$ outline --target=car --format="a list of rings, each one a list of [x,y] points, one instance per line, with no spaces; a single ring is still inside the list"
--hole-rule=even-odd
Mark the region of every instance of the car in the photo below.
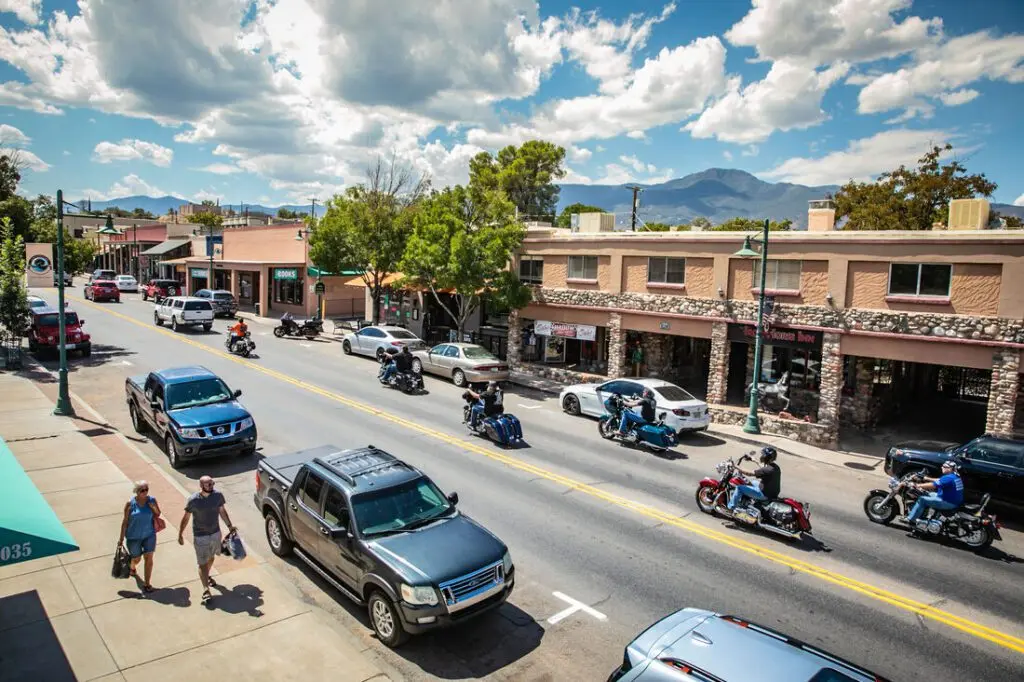
[[[348,334],[342,341],[342,349],[345,354],[357,354],[369,356],[379,359],[389,346],[400,350],[402,346],[408,346],[413,351],[426,348],[426,344],[414,334],[401,327],[389,325],[377,325],[364,327],[353,333]]]
[[[36,353],[49,352],[57,352],[59,348],[59,319],[57,309],[47,306],[30,308],[30,323],[28,333],[28,343],[30,352]],[[78,351],[85,357],[91,356],[91,336],[83,331],[84,320],[80,319],[77,314],[66,305],[64,318],[65,326],[65,347],[67,351]]]
[[[171,466],[177,469],[192,461],[217,457],[247,456],[256,454],[258,434],[253,416],[237,401],[242,391],[233,391],[214,373],[202,366],[187,366],[161,370],[127,378],[125,388],[129,416],[137,433],[153,432],[164,447]]]
[[[129,275],[125,275],[118,275],[114,281],[119,291],[133,293],[138,293],[139,289],[139,284],[135,277]]]
[[[65,286],[73,286],[73,275],[68,272],[64,272],[64,282]],[[55,269],[53,279],[54,286],[58,286],[59,282],[59,278]]]
[[[268,542],[275,555],[283,557],[293,553],[342,594],[368,609],[370,623],[379,639],[389,647],[399,646],[411,635],[456,625],[502,606],[513,591],[516,571],[508,548],[497,536],[459,510],[457,493],[444,494],[424,472],[373,445],[349,449],[328,445],[265,458],[258,462],[254,501],[264,518]]]
[[[1024,440],[985,434],[963,444],[939,441],[907,441],[892,446],[886,454],[884,465],[885,472],[894,477],[901,477],[907,472],[924,470],[928,476],[939,477],[943,461],[951,459],[959,463],[967,500],[977,501],[987,492],[993,502],[1024,509]]]
[[[169,322],[172,330],[176,331],[182,326],[202,327],[204,331],[209,332],[212,327],[214,319],[214,312],[210,301],[198,298],[185,296],[172,296],[164,298],[154,306],[154,321],[157,326],[163,326],[164,322]]]
[[[83,292],[85,299],[89,300],[98,301],[105,300],[120,303],[120,291],[115,281],[109,280],[94,280],[85,286]]]
[[[888,682],[886,679],[853,663],[775,630],[754,623],[746,619],[697,608],[684,608],[656,622],[635,638],[625,649],[621,665],[611,673],[608,682],[666,682],[678,680],[701,680],[709,682],[745,682],[755,678],[761,682]],[[753,665],[757,675],[751,674]]]
[[[177,280],[154,278],[149,281],[145,286],[141,288],[142,298],[145,301],[151,299],[158,303],[168,296],[175,296],[182,292],[183,288]]]
[[[507,381],[509,377],[509,366],[482,346],[468,343],[443,343],[428,349],[421,349],[413,352],[413,370],[419,373],[427,372],[448,378],[458,387],[491,381]]]
[[[649,378],[625,378],[609,380],[599,384],[590,383],[573,385],[563,388],[560,394],[560,404],[566,413],[599,417],[608,414],[603,402],[613,393],[626,397],[641,394],[644,388],[650,388],[655,394],[657,413],[666,412],[665,423],[677,433],[705,431],[711,423],[707,404],[680,387],[661,379]]]
[[[48,302],[44,299],[38,296],[30,295],[27,298],[30,309],[43,308],[48,308],[49,306]]]
[[[231,292],[226,290],[218,290],[202,289],[195,292],[194,296],[208,300],[212,303],[215,315],[234,316],[238,310],[238,306],[237,301]]]
[[[116,273],[114,270],[106,269],[97,269],[92,272],[88,281],[91,282],[99,280],[113,281],[116,277]]]

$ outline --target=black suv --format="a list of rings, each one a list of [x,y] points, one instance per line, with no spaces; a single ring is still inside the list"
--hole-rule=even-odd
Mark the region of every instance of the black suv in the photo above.
[[[942,462],[952,459],[960,464],[960,473],[963,478],[968,499],[977,499],[984,493],[989,493],[993,501],[1024,509],[1024,441],[987,434],[963,444],[933,441],[914,441],[898,444],[889,449],[885,461],[885,471],[892,476],[901,476],[908,471],[924,469],[930,476],[939,476]]]
[[[446,497],[423,472],[372,446],[349,450],[326,446],[262,459],[258,465],[255,502],[265,518],[267,537],[272,551],[280,557],[293,552],[343,594],[368,608],[370,621],[379,639],[391,648],[400,645],[410,635],[458,623],[502,605],[513,591],[514,567],[505,543],[457,509],[458,497],[454,492]]]

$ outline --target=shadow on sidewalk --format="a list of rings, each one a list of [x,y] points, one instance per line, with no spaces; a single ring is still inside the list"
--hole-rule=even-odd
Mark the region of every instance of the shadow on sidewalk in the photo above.
[[[45,680],[49,682],[78,682],[72,668],[36,590],[0,597],[0,629],[4,630],[0,640],[0,678],[7,680]]]
[[[155,587],[155,590],[147,595],[143,593],[141,587],[142,583],[137,580],[139,590],[135,591],[129,590],[119,590],[118,595],[123,598],[127,598],[146,599],[164,605],[169,605],[184,608],[191,606],[191,591],[186,587],[175,587],[165,588]]]
[[[245,613],[254,618],[261,618],[264,614],[259,608],[265,603],[262,597],[263,591],[254,585],[244,584],[229,587],[218,582],[211,590],[213,597],[206,605],[206,609],[223,611],[230,614],[238,614]]]

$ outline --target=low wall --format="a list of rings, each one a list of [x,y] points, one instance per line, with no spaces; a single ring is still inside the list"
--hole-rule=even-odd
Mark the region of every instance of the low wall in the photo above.
[[[610,378],[605,376],[574,371],[559,367],[524,362],[516,365],[514,370],[539,378],[546,379],[566,384],[599,383],[606,381]]]
[[[760,426],[763,433],[777,435],[820,448],[834,449],[838,448],[838,428],[791,419],[783,419],[771,414],[759,413]],[[745,422],[749,410],[719,405],[709,405],[709,413],[714,423],[742,426]]]

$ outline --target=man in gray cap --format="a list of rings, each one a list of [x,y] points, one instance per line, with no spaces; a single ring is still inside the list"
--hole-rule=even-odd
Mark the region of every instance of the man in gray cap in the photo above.
[[[193,541],[198,563],[199,573],[203,588],[202,602],[207,603],[212,597],[209,587],[217,585],[210,574],[215,558],[220,551],[222,539],[219,520],[223,519],[231,533],[235,530],[227,513],[225,505],[226,501],[222,493],[215,491],[212,477],[205,475],[200,478],[200,491],[190,496],[186,503],[185,512],[180,524],[178,540],[179,544],[184,545],[184,532],[190,517],[192,521]]]

